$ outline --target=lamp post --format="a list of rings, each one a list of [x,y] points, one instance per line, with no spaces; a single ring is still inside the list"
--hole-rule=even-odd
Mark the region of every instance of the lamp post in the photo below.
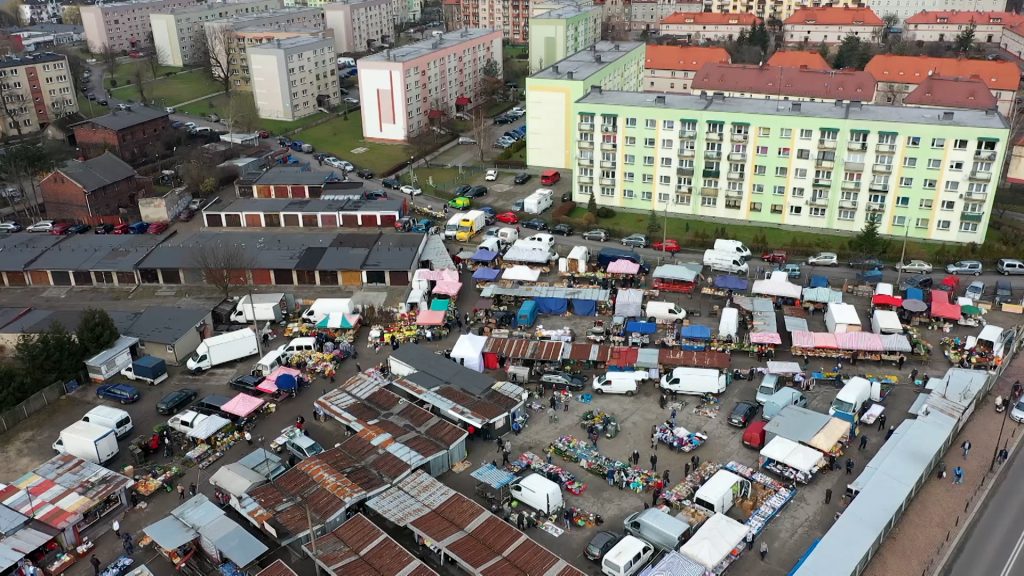
[[[905,233],[903,241],[901,254],[900,261],[897,266],[898,275],[897,276],[897,282],[896,284],[898,289],[901,279],[903,265],[905,261],[905,255],[909,232],[909,221],[905,221]]]

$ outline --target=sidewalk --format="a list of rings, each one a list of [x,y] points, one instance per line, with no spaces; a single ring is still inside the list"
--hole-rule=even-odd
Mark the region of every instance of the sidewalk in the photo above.
[[[895,527],[885,539],[865,571],[864,576],[914,576],[932,574],[952,547],[961,530],[967,526],[969,517],[981,503],[999,467],[993,473],[989,471],[1004,415],[994,412],[994,398],[998,395],[1008,397],[1013,382],[1018,379],[1024,380],[1024,362],[1019,355],[991,392],[979,401],[975,412],[953,442],[943,460],[947,468],[947,478],[939,480],[933,472]],[[1024,430],[1020,425],[1007,418],[1003,434],[1003,444],[1007,444],[1011,453],[1015,450]],[[953,470],[957,465],[964,469],[963,485],[952,484]],[[967,438],[972,442],[972,448],[967,459],[963,458],[960,447]]]

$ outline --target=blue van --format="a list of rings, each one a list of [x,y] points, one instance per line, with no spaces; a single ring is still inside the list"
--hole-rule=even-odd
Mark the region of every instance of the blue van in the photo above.
[[[537,316],[536,302],[532,300],[526,300],[521,306],[516,316],[516,327],[528,327],[533,325]]]

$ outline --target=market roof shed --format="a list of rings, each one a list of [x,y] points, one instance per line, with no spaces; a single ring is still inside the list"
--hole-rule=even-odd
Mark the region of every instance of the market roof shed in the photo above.
[[[209,335],[213,325],[212,311],[208,308],[168,307],[151,307],[138,314],[129,326],[122,330],[122,334],[139,338],[139,351],[162,359],[169,364],[180,365],[196,350],[203,338]]]
[[[226,516],[225,511],[213,503],[204,495],[198,494],[172,510],[169,515],[157,522],[145,527],[144,531],[161,549],[173,549],[197,539],[203,539],[203,551],[217,563],[228,559],[241,569],[251,564],[269,549],[241,526]]]
[[[411,554],[366,517],[362,514],[356,514],[333,531],[317,539],[312,545],[306,544],[302,549],[330,576],[339,576],[355,574],[370,574],[416,576],[437,576],[437,573]]]
[[[140,283],[136,267],[139,262],[163,240],[170,235],[120,235],[76,234],[70,236],[63,242],[54,245],[25,267],[32,279],[33,285],[72,286],[134,286]]]
[[[327,228],[392,227],[398,219],[405,215],[407,208],[407,201],[399,196],[375,199],[365,199],[361,193],[344,197],[325,199],[291,199],[283,198],[265,199],[241,198],[223,207],[213,206],[203,211],[203,219],[206,226],[214,228],[224,227],[233,228],[276,228],[280,227]]]
[[[6,572],[52,539],[56,531],[6,506],[0,505],[0,571]]]
[[[27,267],[52,247],[68,237],[45,234],[7,234],[0,237],[0,277],[4,286],[11,287],[33,285],[33,275],[27,271]],[[46,274],[37,271],[35,276],[41,285],[48,285]]]
[[[793,441],[806,444],[810,442],[820,430],[828,424],[832,417],[828,415],[797,406],[788,405],[784,407],[765,425],[766,441],[771,441],[776,435]]]

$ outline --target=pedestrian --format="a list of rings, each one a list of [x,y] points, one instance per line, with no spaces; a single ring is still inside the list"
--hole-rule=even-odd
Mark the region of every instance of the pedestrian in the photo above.
[[[867,437],[866,433],[865,433],[861,435],[859,445],[859,450],[862,451],[866,449],[868,441],[868,437]]]
[[[744,539],[746,543],[747,551],[752,550],[753,546],[753,540],[754,540],[752,531],[748,531],[745,536]]]
[[[685,463],[684,466],[684,478],[688,477],[690,473],[690,463]]]
[[[1001,448],[998,454],[998,463],[1001,464],[1005,462],[1007,460],[1008,456],[1008,450],[1005,448]]]
[[[659,406],[661,409],[665,409],[667,405],[667,397],[664,393],[660,395],[659,402]]]
[[[946,477],[946,466],[944,461],[940,461],[937,467],[937,478],[942,479]]]
[[[569,408],[569,402],[567,398],[566,400],[565,400],[561,402],[562,404],[563,412],[568,412]]]
[[[663,480],[666,486],[670,483],[670,472],[667,468],[663,473]]]
[[[877,430],[880,431],[884,428],[886,421],[886,417],[884,413],[878,417],[878,425]]]
[[[185,488],[180,482],[177,486],[177,491],[179,495],[179,500],[184,500],[185,498]]]
[[[891,438],[895,431],[895,426],[890,426],[885,436],[884,441],[886,441]]]
[[[359,363],[357,361],[355,364],[357,373],[361,373],[363,372]]]
[[[557,401],[556,397],[552,394],[549,401],[549,405],[552,410],[556,409],[557,405]]]
[[[123,537],[123,542],[122,542],[125,553],[130,556],[134,554],[134,543],[132,537],[130,533],[125,533]]]
[[[640,454],[638,450],[633,450],[631,458],[633,467],[634,466],[638,466],[640,458]]]
[[[509,457],[509,453],[507,451],[503,451],[502,454],[502,466],[507,465],[510,463]]]
[[[805,369],[809,367],[809,365],[810,361],[808,356],[804,354],[803,359],[803,365]]]
[[[692,458],[693,467],[694,471],[696,471],[700,464],[700,457],[696,455],[695,454]]]
[[[244,434],[244,438],[249,446],[252,446],[253,444],[252,436],[249,430],[245,430]]]
[[[615,481],[615,476],[616,470],[613,468],[608,468],[606,475],[606,479],[609,486],[613,486]]]
[[[913,385],[915,383],[918,375],[918,369],[914,368],[911,372],[910,377],[910,381]]]
[[[854,464],[853,460],[851,458],[847,458],[846,463],[846,474],[848,475],[852,475]]]
[[[553,423],[556,421],[557,417],[556,413],[553,407],[547,410],[548,417],[549,421],[549,423]]]
[[[567,507],[563,512],[563,520],[566,531],[569,531],[572,519],[572,514],[571,510]]]
[[[825,492],[825,505],[830,504],[831,499],[832,495],[832,490],[831,488],[827,488]]]
[[[658,438],[656,433],[653,433],[651,437],[651,449],[656,451],[657,450]]]
[[[90,559],[90,563],[94,571],[94,574],[98,576],[100,573],[101,561],[95,556],[97,555],[93,554]]]
[[[121,538],[121,535],[119,522],[116,518],[112,523],[112,527],[113,531],[118,538]]]
[[[676,420],[677,412],[675,408],[672,408],[670,415],[670,419],[671,425],[674,429]]]
[[[965,440],[961,446],[964,459],[967,459],[970,450],[972,446],[971,442],[969,440]]]
[[[762,561],[764,561],[766,556],[768,552],[768,546],[765,540],[762,540],[760,547],[760,556]]]
[[[197,493],[197,485],[194,483],[190,483],[189,490],[190,497],[191,496],[195,496]]]
[[[964,473],[963,469],[959,466],[956,466],[953,471],[954,475],[953,483],[958,485],[963,483],[963,479]]]
[[[902,368],[906,360],[906,358],[904,354],[900,354],[897,361],[897,365],[899,370],[902,370]]]
[[[501,452],[503,449],[504,444],[503,440],[500,436],[496,438],[496,444],[497,448],[496,452]]]
[[[656,471],[657,469],[657,455],[653,452],[650,457],[650,462],[652,471]]]
[[[656,489],[652,491],[652,501],[651,506],[653,507],[657,506],[657,502],[660,496],[660,491]]]

